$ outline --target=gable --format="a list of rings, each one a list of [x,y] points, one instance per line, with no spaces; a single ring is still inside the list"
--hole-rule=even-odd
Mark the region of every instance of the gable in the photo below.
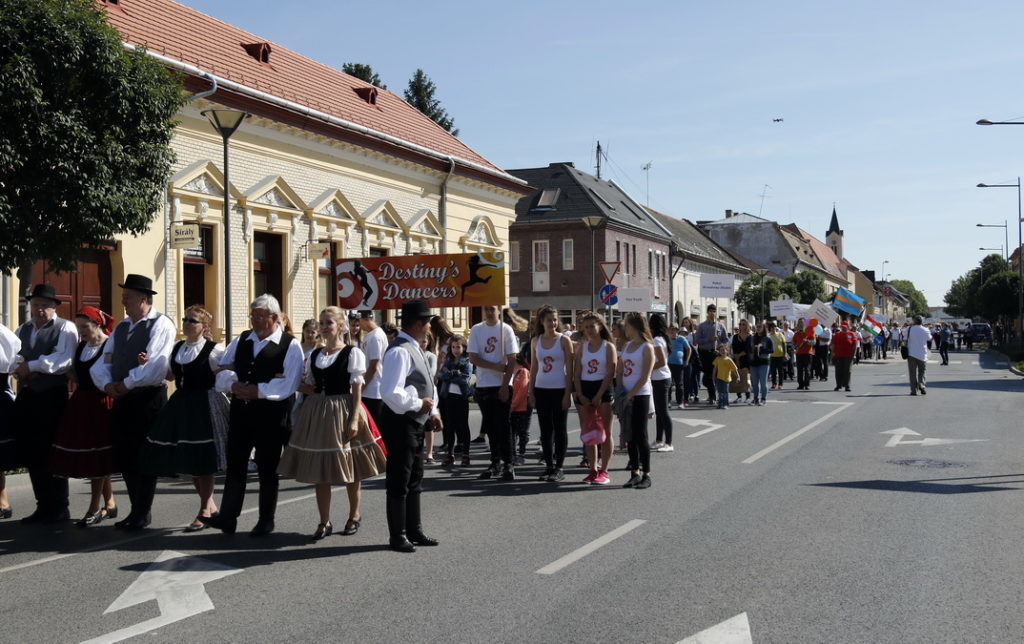
[[[270,176],[259,182],[244,194],[247,205],[259,205],[277,209],[285,209],[297,211],[302,211],[307,209],[303,201],[283,178],[279,176]]]

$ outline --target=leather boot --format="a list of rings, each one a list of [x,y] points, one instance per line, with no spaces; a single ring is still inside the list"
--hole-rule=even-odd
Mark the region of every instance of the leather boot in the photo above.
[[[415,551],[415,546],[406,537],[406,497],[395,497],[388,495],[386,499],[387,519],[390,536],[389,546],[392,550],[410,553]]]
[[[415,493],[407,496],[405,510],[406,514],[405,519],[406,532],[408,540],[412,543],[419,546],[436,546],[440,543],[436,540],[425,535],[422,530],[420,506],[420,494]]]

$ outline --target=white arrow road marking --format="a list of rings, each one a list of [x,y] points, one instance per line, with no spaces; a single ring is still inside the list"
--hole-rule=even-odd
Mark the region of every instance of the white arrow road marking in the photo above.
[[[763,401],[767,404],[787,404],[792,401],[786,400],[781,400],[770,399]]]
[[[603,546],[630,532],[646,522],[645,520],[634,519],[597,539],[570,553],[550,564],[534,572],[538,574],[551,575],[566,567]]]
[[[178,552],[165,551],[104,611],[104,615],[156,599],[161,616],[86,641],[81,644],[111,644],[151,631],[192,616],[215,609],[212,601],[205,591],[205,584],[242,571],[238,569],[195,557],[190,557]]]
[[[685,436],[687,438],[695,438],[724,427],[724,425],[714,423],[709,420],[682,418],[677,418],[676,420],[685,424],[691,427],[705,427],[707,428]]]
[[[755,462],[769,453],[804,434],[835,415],[854,405],[856,403],[848,402],[815,402],[814,404],[836,405],[838,407],[816,420],[748,458],[741,462],[744,464],[750,464]]]
[[[676,644],[753,644],[747,613],[741,613],[717,625],[707,629],[678,642]]]
[[[884,447],[894,447],[900,445],[909,445],[932,446],[973,442],[987,442],[987,439],[952,439],[924,438],[920,440],[907,440],[906,437],[911,436],[921,436],[921,434],[905,427],[879,432],[882,434],[889,434],[891,437]]]

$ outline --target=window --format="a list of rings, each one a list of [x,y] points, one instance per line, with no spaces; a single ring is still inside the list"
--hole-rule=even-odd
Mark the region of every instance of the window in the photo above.
[[[574,243],[572,239],[564,239],[562,245],[562,269],[567,271],[574,270]]]
[[[637,274],[637,269],[636,248],[636,244],[632,244],[632,266],[633,270],[632,274],[635,275]]]
[[[549,271],[549,240],[535,240],[533,243],[533,256],[532,260],[533,280],[533,290],[545,292],[550,290]]]
[[[624,242],[623,245],[624,249],[625,261],[625,269],[624,274],[631,274],[630,267],[631,266],[630,261],[630,257],[629,244]]]
[[[519,272],[520,268],[520,245],[518,241],[510,241],[509,260],[509,269],[511,273]]]
[[[556,207],[557,201],[560,195],[560,188],[547,188],[542,190],[535,205],[531,208],[531,212],[546,211],[554,210]]]
[[[264,293],[269,293],[283,303],[283,270],[281,237],[273,234],[257,232],[254,236],[253,247],[253,279],[254,293],[258,296]]]
[[[650,248],[648,251],[648,279],[654,279],[654,256],[653,252]]]
[[[336,245],[328,240],[321,240],[321,243],[325,243],[329,246],[328,256],[317,260],[317,284],[319,300],[319,307],[322,308],[338,304],[338,296],[334,272],[334,268],[336,260]]]
[[[615,244],[616,253],[615,256],[616,261],[621,261],[620,242],[621,241],[616,241]]]

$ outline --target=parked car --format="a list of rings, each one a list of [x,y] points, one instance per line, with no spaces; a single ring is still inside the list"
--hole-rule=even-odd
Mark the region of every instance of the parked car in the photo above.
[[[965,331],[972,342],[980,342],[984,341],[991,342],[992,338],[992,326],[988,323],[981,323],[977,322],[971,324],[969,328]]]

